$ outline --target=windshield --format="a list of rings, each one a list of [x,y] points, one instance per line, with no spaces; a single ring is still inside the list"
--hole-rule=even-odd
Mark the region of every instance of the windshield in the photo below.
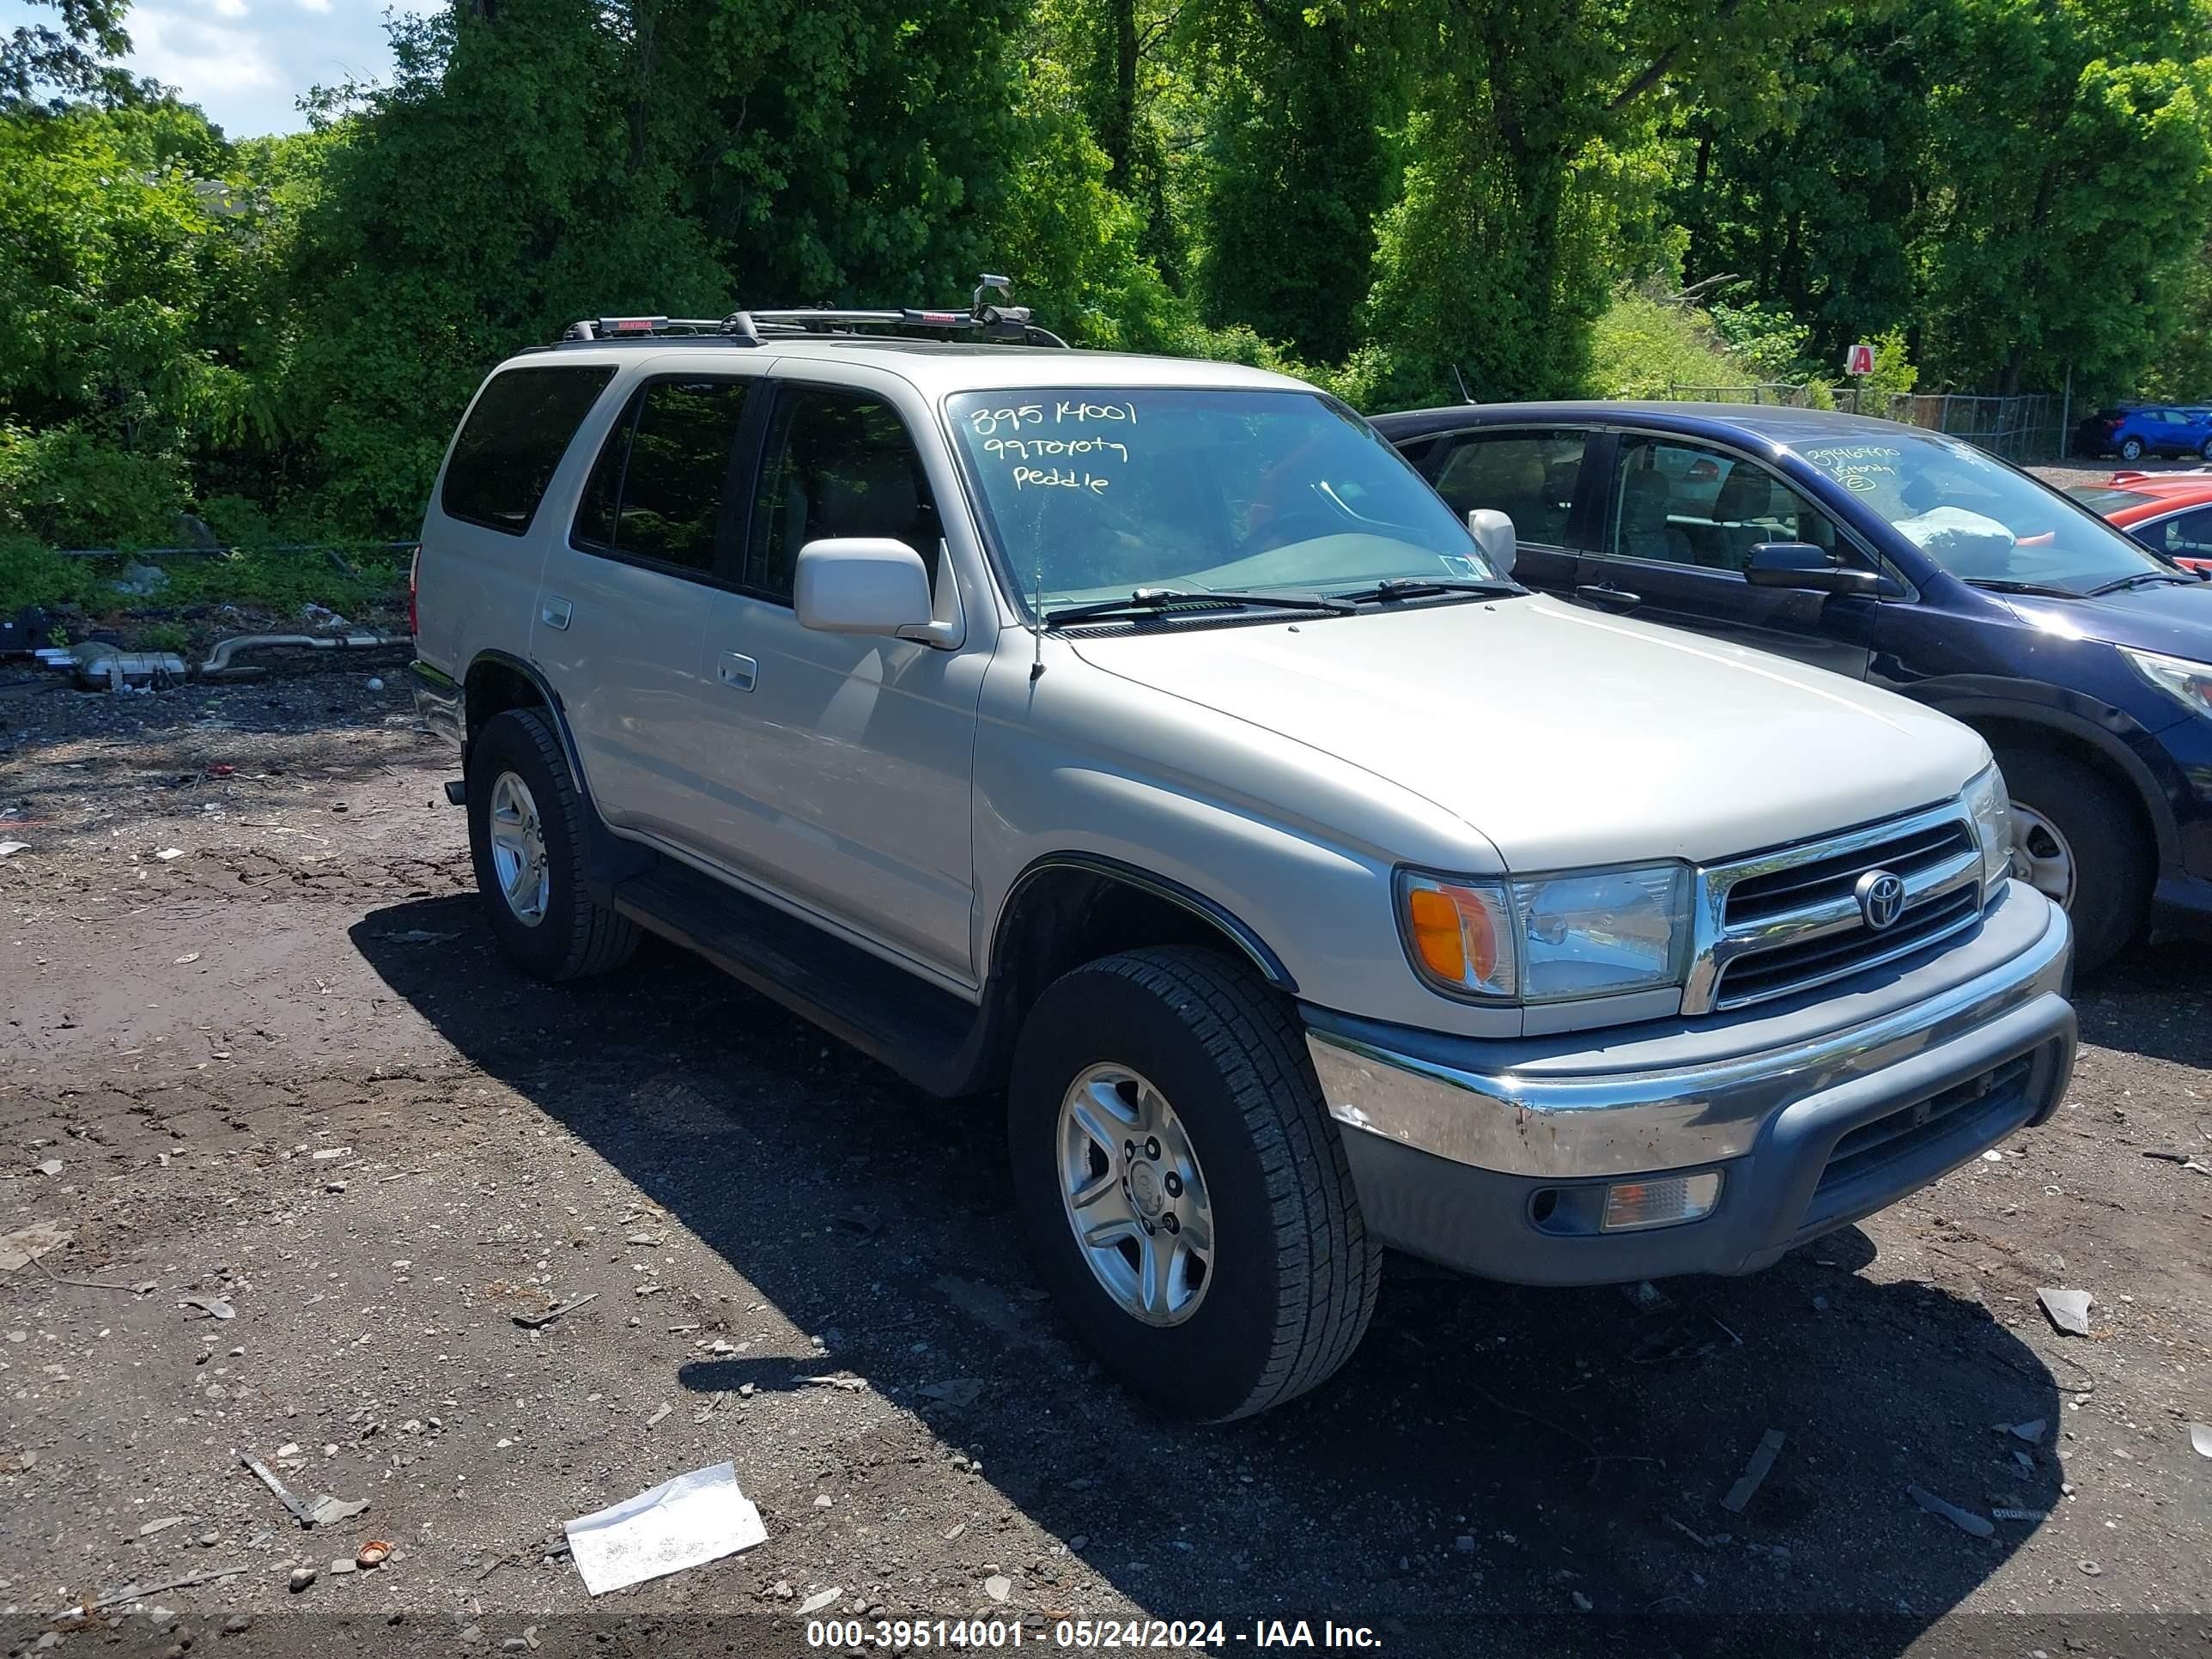
[[[1347,408],[1314,392],[1115,388],[1039,389],[953,395],[945,406],[996,544],[1024,604],[1042,608],[1129,596],[1138,589],[1316,593],[1366,587],[1395,579],[1476,581],[1498,579],[1463,524],[1389,445]]]
[[[2061,494],[1960,441],[1930,433],[1903,428],[1846,441],[1797,445],[1796,453],[1834,477],[1862,503],[1890,522],[1942,568],[1967,581],[2030,586],[2079,594],[2137,575],[2179,574],[2172,567]]]
[[[2118,488],[2097,486],[2071,486],[2064,492],[2095,514],[2107,517],[2113,513],[2146,504],[2153,501],[2154,497],[2145,494]]]

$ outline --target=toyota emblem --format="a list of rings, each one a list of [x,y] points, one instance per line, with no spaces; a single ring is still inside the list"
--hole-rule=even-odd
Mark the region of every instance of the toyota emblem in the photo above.
[[[1901,877],[1885,870],[1876,869],[1863,873],[1854,886],[1854,896],[1867,926],[1876,932],[1887,930],[1898,921],[1905,905],[1905,887]]]

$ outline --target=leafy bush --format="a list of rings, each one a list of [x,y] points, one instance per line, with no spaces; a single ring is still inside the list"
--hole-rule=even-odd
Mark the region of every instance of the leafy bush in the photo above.
[[[1650,398],[1668,397],[1671,387],[1748,388],[1762,377],[1715,331],[1706,313],[1681,302],[1632,290],[1618,292],[1593,329],[1590,370],[1584,387],[1588,395],[1601,398]]]
[[[93,561],[63,557],[33,538],[0,534],[0,615],[11,615],[27,605],[37,605],[51,609],[65,605],[97,605],[99,589]]]
[[[188,496],[184,466],[174,454],[121,448],[72,423],[35,432],[13,425],[0,425],[0,532],[29,535],[58,546],[159,546],[169,544]]]

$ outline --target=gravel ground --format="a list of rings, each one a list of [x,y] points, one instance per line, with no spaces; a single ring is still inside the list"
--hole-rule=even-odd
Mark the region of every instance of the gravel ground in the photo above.
[[[1224,1431],[1163,1427],[1097,1375],[1042,1299],[1015,1237],[995,1102],[935,1103],[691,958],[653,947],[617,977],[548,989],[501,964],[470,891],[463,819],[439,791],[453,766],[392,690],[355,672],[118,698],[37,685],[0,691],[0,838],[28,844],[0,861],[0,1233],[52,1221],[73,1239],[0,1279],[0,1641],[250,1652],[353,1641],[447,1651],[805,1651],[807,1617],[1020,1620],[1024,1645],[1054,1645],[1063,1618],[1222,1620],[1218,1652],[1264,1645],[1265,1620],[1336,1621],[1399,1653],[1566,1651],[2212,1652],[2212,1460],[2192,1451],[2185,1424],[2212,1420],[2212,1176],[2152,1154],[2212,1154],[2212,962],[2193,947],[2147,950],[2080,994],[2087,1048],[2059,1115],[1906,1203],[1746,1279],[1669,1281],[1649,1306],[1616,1290],[1535,1292],[1395,1268],[1363,1349],[1335,1382],[1288,1409]],[[592,1603],[564,1550],[562,1522],[725,1459],[762,1512],[766,1543]],[[360,1516],[305,1532],[238,1458],[261,1458],[296,1495],[370,1501]],[[2042,1285],[2093,1291],[2088,1338],[2058,1334],[2036,1305]],[[54,1616],[113,1591],[229,1566],[236,1575],[124,1599],[90,1623]],[[1978,1515],[2014,1511],[1983,1538],[1917,1506],[1914,1485]],[[1770,1430],[1782,1449],[1740,1514],[1722,1504]],[[371,1540],[392,1547],[381,1567],[338,1571]],[[584,1295],[594,1299],[538,1329],[517,1322]]]

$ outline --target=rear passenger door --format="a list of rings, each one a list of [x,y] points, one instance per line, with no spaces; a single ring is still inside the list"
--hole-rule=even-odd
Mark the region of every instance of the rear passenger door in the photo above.
[[[738,584],[709,598],[703,659],[710,732],[696,763],[709,778],[706,825],[719,861],[826,919],[964,985],[973,984],[970,786],[978,701],[988,655],[973,628],[967,645],[950,650],[895,638],[817,632],[800,627],[791,601],[797,552],[811,540],[884,536],[912,545],[930,569],[943,621],[961,616],[938,501],[957,499],[956,480],[931,473],[890,375],[847,365],[834,385],[783,376],[821,372],[820,363],[793,360],[778,367],[773,404],[759,432],[744,556]]]
[[[719,735],[701,665],[711,596],[734,574],[740,504],[730,484],[739,437],[764,401],[757,376],[657,374],[639,385],[605,432],[572,520],[548,555],[533,649],[562,698],[598,809],[609,823],[703,853],[698,828],[710,787],[703,757]]]
[[[1578,580],[1576,511],[1589,433],[1572,428],[1514,429],[1478,428],[1408,441],[1403,447],[1407,458],[1462,518],[1474,508],[1493,508],[1505,513],[1513,521],[1518,548],[1515,577],[1528,586],[1559,592],[1571,592]]]
[[[1615,606],[1638,618],[1676,625],[1862,678],[1867,673],[1875,601],[1751,585],[1743,574],[1753,547],[1763,542],[1804,541],[1826,548],[1838,562],[1871,567],[1850,537],[1790,484],[1756,460],[1684,438],[1621,433],[1609,471],[1599,534],[1599,550],[1587,579],[1621,595]]]

